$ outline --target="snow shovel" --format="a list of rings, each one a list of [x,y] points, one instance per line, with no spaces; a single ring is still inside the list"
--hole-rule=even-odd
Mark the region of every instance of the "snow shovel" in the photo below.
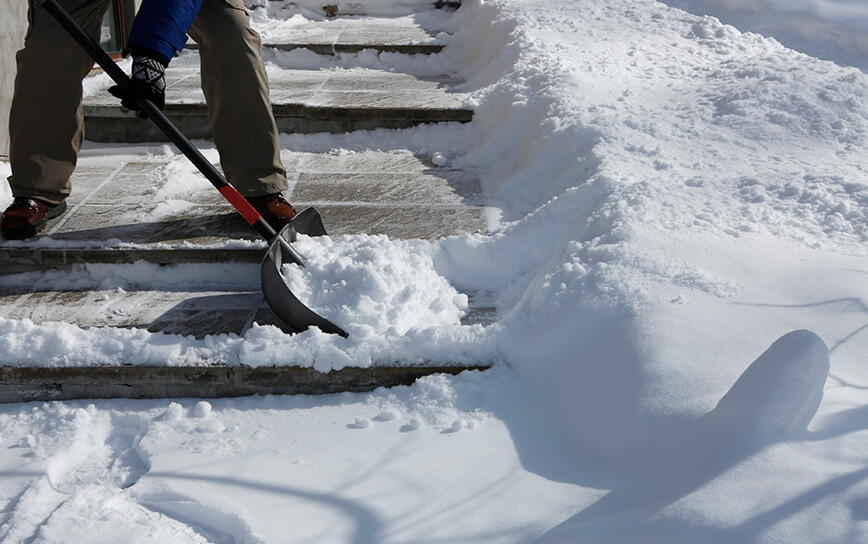
[[[338,326],[314,312],[304,304],[291,292],[280,270],[283,263],[293,263],[304,266],[304,259],[290,244],[295,241],[296,232],[313,236],[326,234],[318,212],[311,207],[303,211],[277,233],[237,190],[232,187],[215,168],[199,151],[168,119],[156,106],[147,99],[135,97],[137,105],[184,154],[244,218],[270,244],[261,266],[261,279],[263,294],[276,315],[296,331],[302,331],[314,325],[324,332],[347,337],[347,333]],[[131,80],[102,49],[55,0],[33,0],[44,8],[125,92]]]

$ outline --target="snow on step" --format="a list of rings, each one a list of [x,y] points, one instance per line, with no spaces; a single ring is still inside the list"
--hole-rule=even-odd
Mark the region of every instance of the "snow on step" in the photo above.
[[[369,69],[302,70],[282,68],[269,63],[268,70],[274,114],[281,132],[293,133],[340,132],[381,128],[405,128],[432,122],[467,122],[472,121],[473,111],[464,105],[460,94],[446,92],[448,88],[458,83],[446,77],[420,76]],[[151,123],[121,109],[114,98],[106,92],[109,82],[105,79],[103,87],[93,88],[84,99],[87,139],[101,142],[125,142],[166,141],[165,136]],[[185,63],[174,63],[167,71],[167,103],[164,111],[186,136],[192,138],[210,138],[210,123],[200,84],[198,64],[196,60]]]
[[[89,144],[75,173],[69,211],[48,225],[47,234],[23,241],[0,241],[0,257],[5,265],[0,280],[0,339],[18,345],[16,338],[65,337],[62,352],[39,350],[25,361],[8,349],[0,359],[0,366],[86,366],[90,364],[140,364],[177,358],[173,339],[165,346],[160,335],[174,335],[193,343],[193,363],[247,363],[236,351],[266,326],[278,326],[271,335],[287,331],[264,302],[258,279],[264,244],[183,157],[166,147],[100,147]],[[290,199],[298,204],[295,193],[322,208],[333,237],[319,240],[299,239],[299,248],[309,259],[303,275],[292,280],[293,290],[311,282],[334,284],[327,292],[346,291],[340,301],[317,301],[319,312],[344,321],[391,334],[423,334],[426,327],[452,327],[457,331],[494,322],[495,312],[489,300],[457,293],[434,270],[429,239],[468,231],[487,232],[478,180],[467,173],[436,165],[408,151],[320,153],[283,151],[283,161],[290,175]],[[296,348],[274,351],[267,364],[304,367],[329,358]],[[438,354],[431,365],[423,364],[431,345],[426,343],[421,355],[422,366],[479,366],[494,355],[469,356],[458,345],[455,357]],[[144,342],[140,351],[119,353],[103,362],[117,331],[126,331]],[[34,398],[57,398],[54,384],[66,381],[41,375],[44,381],[21,385]],[[395,366],[405,355],[374,351],[374,355],[348,356],[361,367],[373,363]],[[238,345],[212,351],[213,338],[235,338]],[[212,394],[193,385],[183,394],[200,396]],[[204,149],[207,158],[217,161],[215,149]],[[394,235],[390,238],[371,236],[379,231]],[[381,306],[361,304],[363,296]],[[310,304],[316,299],[308,292],[303,299]],[[358,294],[359,304],[345,302]],[[68,347],[79,340],[84,349]],[[97,387],[86,396],[99,396]],[[61,345],[49,339],[45,346]],[[233,391],[251,391],[247,385]]]
[[[30,275],[21,276],[22,281],[18,283],[0,277],[0,318],[20,320],[25,319],[38,325],[53,322],[71,323],[84,327],[110,327],[141,328],[149,331],[203,338],[209,335],[230,334],[244,334],[255,325],[284,326],[267,305],[257,282],[259,271],[258,264],[218,263],[211,265],[205,270],[188,265],[169,268],[138,263],[132,266],[117,265],[101,267],[89,274],[81,271],[59,272],[43,282]],[[466,313],[460,321],[465,325],[494,323],[494,305],[484,297],[470,296]],[[182,279],[195,277],[200,285]],[[64,281],[71,274],[76,280]]]
[[[306,268],[288,272],[297,291],[314,309],[342,323],[352,336],[347,339],[315,332],[286,336],[258,290],[258,266],[234,263],[161,267],[149,264],[88,266],[64,270],[0,275],[0,402],[118,397],[145,398],[188,396],[201,397],[358,391],[409,383],[426,374],[487,368],[497,357],[495,346],[478,340],[491,313],[485,308],[475,316],[471,303],[485,303],[458,293],[435,269],[430,244],[421,240],[397,243],[373,236],[338,240],[301,238],[298,243],[308,259]],[[306,276],[322,292],[317,296],[304,290]]]

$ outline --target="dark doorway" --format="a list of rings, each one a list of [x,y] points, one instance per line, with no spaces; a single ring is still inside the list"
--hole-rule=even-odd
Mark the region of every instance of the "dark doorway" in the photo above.
[[[103,20],[100,35],[100,44],[104,50],[114,57],[119,57],[126,50],[127,44],[127,40],[135,11],[135,3],[131,0],[111,0],[109,8]]]

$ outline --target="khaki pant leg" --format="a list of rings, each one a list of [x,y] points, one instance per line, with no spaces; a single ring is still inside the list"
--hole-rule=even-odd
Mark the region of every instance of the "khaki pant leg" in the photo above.
[[[288,187],[280,156],[279,136],[270,101],[267,76],[261,54],[261,41],[259,35],[251,29],[243,0],[205,0],[188,34],[199,44],[202,86],[210,114],[214,140],[220,155],[221,165],[228,181],[245,196],[258,196],[284,191]]]
[[[84,136],[84,122],[82,108],[82,81],[93,65],[93,61],[82,49],[55,21],[48,12],[37,6],[31,5],[29,15],[30,22],[23,49],[17,53],[17,72],[10,114],[10,159],[12,174],[8,179],[14,197],[37,197],[53,203],[59,203],[69,195],[71,190],[70,180]],[[108,0],[59,0],[60,5],[69,12],[90,35],[97,38],[103,16],[108,6]]]

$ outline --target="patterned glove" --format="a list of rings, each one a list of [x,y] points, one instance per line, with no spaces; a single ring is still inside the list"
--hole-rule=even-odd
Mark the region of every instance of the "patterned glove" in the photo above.
[[[163,62],[164,59],[158,59],[161,55],[149,55],[148,53],[134,52],[130,82],[126,94],[118,84],[108,89],[111,94],[121,99],[121,105],[128,110],[137,111],[140,118],[147,118],[146,114],[140,110],[135,97],[146,98],[161,110],[165,107],[165,91],[166,87],[165,72],[168,62]]]

